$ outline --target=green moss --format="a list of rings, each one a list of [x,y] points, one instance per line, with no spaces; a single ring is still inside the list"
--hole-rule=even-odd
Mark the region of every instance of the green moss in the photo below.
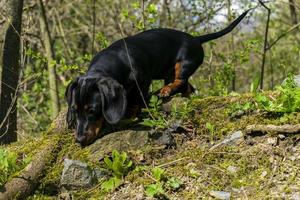
[[[210,151],[211,146],[219,143],[229,134],[234,131],[244,130],[246,126],[253,124],[295,124],[300,123],[300,113],[294,113],[279,115],[252,109],[237,117],[232,117],[232,107],[236,104],[243,104],[254,101],[252,94],[243,94],[243,95],[223,97],[212,97],[201,99],[194,97],[188,102],[193,108],[184,120],[184,125],[193,126],[195,131],[188,137],[182,139],[177,145],[177,149],[165,149],[148,146],[128,154],[134,157],[144,157],[147,162],[138,164],[137,170],[131,171],[125,178],[126,191],[135,191],[137,186],[144,186],[154,183],[153,176],[151,179],[151,171],[154,166],[163,166],[167,176],[178,178],[183,181],[184,187],[176,192],[166,190],[168,198],[195,199],[199,197],[208,197],[210,190],[230,191],[234,188],[243,192],[232,192],[233,198],[244,198],[245,193],[249,199],[260,199],[273,198],[271,191],[278,192],[273,180],[284,182],[285,186],[281,192],[292,193],[290,185],[294,185],[299,180],[297,176],[299,168],[290,166],[296,166],[295,162],[285,158],[293,153],[286,149],[300,139],[298,135],[290,136],[281,141],[279,146],[274,147],[265,142],[268,137],[277,137],[273,135],[250,138],[251,144],[247,144],[247,137],[243,142],[229,146],[220,146]],[[62,145],[54,164],[49,167],[34,199],[46,199],[50,196],[57,196],[59,182],[63,167],[64,158],[79,160],[88,163],[92,168],[100,165],[99,160],[90,160],[90,153],[87,148],[82,148],[74,142],[72,134],[64,134],[59,136]],[[17,143],[7,147],[23,155],[34,155],[42,145],[52,141],[52,136],[45,135],[42,139],[29,141],[25,143]],[[108,198],[112,195],[122,197],[122,190],[117,190],[112,193],[107,193],[101,189],[100,184],[88,190],[74,192],[74,197],[78,199],[103,199]],[[230,166],[237,167],[235,172],[227,171]],[[207,123],[211,124],[214,128],[208,128]],[[277,95],[270,92],[265,95]],[[285,174],[291,175],[286,178]]]

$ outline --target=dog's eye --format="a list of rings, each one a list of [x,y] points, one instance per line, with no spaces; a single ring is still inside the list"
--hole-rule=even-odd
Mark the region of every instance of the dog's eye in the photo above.
[[[97,111],[93,109],[89,109],[91,110],[88,110],[88,114],[90,115],[94,115],[96,112]]]

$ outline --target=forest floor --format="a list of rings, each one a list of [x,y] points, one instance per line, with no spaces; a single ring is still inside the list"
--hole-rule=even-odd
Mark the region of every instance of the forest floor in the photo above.
[[[252,93],[234,96],[222,97],[211,97],[203,99],[194,98],[186,102],[191,109],[186,108],[184,115],[179,121],[171,122],[179,124],[176,128],[164,127],[159,131],[164,135],[168,128],[167,139],[150,146],[147,142],[139,141],[138,137],[130,138],[121,134],[109,134],[108,138],[100,139],[90,147],[82,148],[74,142],[72,134],[56,134],[58,125],[64,127],[62,119],[58,119],[52,126],[52,131],[45,133],[44,138],[23,142],[19,142],[6,147],[11,151],[23,156],[32,156],[40,150],[46,144],[54,140],[59,140],[60,147],[55,157],[44,172],[39,185],[30,199],[74,199],[150,199],[154,198],[163,199],[294,199],[300,199],[300,133],[282,133],[278,131],[249,131],[249,125],[294,125],[300,123],[300,112],[295,112],[287,114],[266,112],[258,109],[245,109],[245,105],[255,103]],[[108,191],[103,188],[102,179],[95,185],[90,188],[72,191],[62,191],[60,183],[65,158],[86,162],[91,168],[103,167],[103,157],[111,154],[113,149],[127,152],[129,158],[135,165],[124,175],[118,187]],[[122,129],[137,130],[134,134],[139,133],[140,127],[136,124],[129,127],[127,123],[126,128],[121,128],[116,131],[122,132]],[[141,133],[152,131],[148,129],[142,129]],[[129,141],[136,139],[132,147]],[[268,93],[269,97],[274,94]]]

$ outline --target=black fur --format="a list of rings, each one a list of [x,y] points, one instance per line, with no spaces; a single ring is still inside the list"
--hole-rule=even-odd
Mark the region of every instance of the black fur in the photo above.
[[[77,78],[67,88],[66,93],[69,109],[68,107],[67,121],[70,127],[76,125],[76,134],[78,138],[84,136],[89,125],[88,119],[100,119],[103,115],[107,123],[113,124],[117,123],[123,116],[126,110],[136,105],[143,106],[143,102],[141,95],[147,99],[149,87],[153,79],[163,79],[168,87],[164,96],[169,96],[178,93],[187,94],[194,90],[188,82],[189,78],[203,62],[204,56],[203,43],[221,37],[229,32],[245,17],[249,10],[247,10],[226,28],[218,32],[201,36],[194,37],[187,33],[175,30],[162,28],[145,31],[136,35],[124,38],[115,42],[108,47],[97,54],[93,59],[85,75]],[[98,108],[90,113],[83,106],[94,107]],[[180,66],[176,71],[174,67],[179,62]],[[139,91],[136,82],[138,83],[140,89]]]

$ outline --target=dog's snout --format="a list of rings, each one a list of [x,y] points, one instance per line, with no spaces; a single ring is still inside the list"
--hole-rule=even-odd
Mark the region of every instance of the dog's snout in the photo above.
[[[82,144],[80,145],[84,145],[86,142],[86,136],[80,136],[76,137],[76,142]]]

